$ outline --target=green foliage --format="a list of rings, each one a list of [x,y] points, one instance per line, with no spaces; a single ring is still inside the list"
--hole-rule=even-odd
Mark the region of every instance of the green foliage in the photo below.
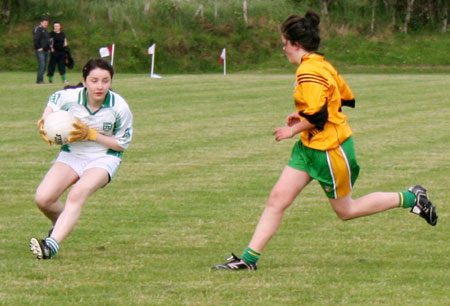
[[[419,69],[424,66],[434,66],[438,68],[446,67],[450,65],[450,57],[447,56],[450,49],[450,34],[430,34],[417,35],[412,38],[410,36],[402,34],[396,34],[392,38],[368,39],[364,37],[354,35],[350,35],[337,37],[330,37],[324,44],[322,49],[336,64],[346,66],[356,65],[357,66],[390,66],[394,67],[403,66]]]
[[[35,73],[0,73],[0,112],[2,116],[2,136],[0,140],[0,272],[0,305],[328,305],[450,305],[448,256],[449,250],[450,215],[448,177],[450,170],[449,153],[450,109],[448,105],[450,75],[348,74],[343,76],[355,92],[358,107],[344,110],[353,128],[357,156],[362,169],[354,190],[355,197],[377,190],[400,191],[415,183],[426,186],[439,215],[439,223],[434,228],[406,209],[397,209],[343,223],[336,217],[317,182],[312,182],[286,212],[282,225],[265,250],[255,273],[210,271],[211,266],[222,262],[233,251],[239,255],[248,243],[271,189],[288,160],[295,139],[275,142],[271,133],[293,109],[292,94],[293,71],[287,74],[174,75],[157,80],[142,74],[116,74],[113,88],[126,98],[134,114],[135,137],[114,180],[88,199],[77,227],[61,245],[60,253],[51,261],[36,261],[27,247],[31,236],[45,236],[51,224],[33,203],[34,192],[58,152],[58,147],[46,145],[40,137],[36,125],[48,96],[64,84],[35,85]],[[69,74],[69,80],[79,80],[79,72]]]
[[[145,51],[151,44],[156,43],[155,72],[164,74],[179,73],[220,72],[222,68],[217,63],[222,48],[227,47],[227,70],[231,72],[262,69],[285,69],[289,67],[281,50],[279,26],[286,16],[293,13],[302,14],[310,8],[320,12],[320,1],[292,1],[248,0],[248,24],[243,20],[242,0],[215,1],[211,0],[135,0],[131,1],[119,0],[78,1],[74,0],[44,0],[34,1],[20,0],[21,6],[12,5],[10,18],[0,25],[0,52],[5,55],[0,58],[0,71],[16,70],[33,71],[36,65],[31,42],[31,30],[38,22],[39,16],[46,15],[52,19],[61,21],[75,59],[75,70],[79,70],[89,58],[98,57],[98,48],[116,43],[115,67],[118,72],[150,72],[150,57]],[[370,33],[371,1],[331,1],[330,10],[331,25],[327,27],[322,22],[323,50],[329,59],[345,66],[378,65],[448,65],[448,57],[444,52],[438,41],[445,45],[449,40],[449,32],[439,33],[436,29],[439,20],[436,15],[434,24],[424,27],[423,14],[414,13],[411,23],[412,34],[397,34],[397,25],[391,25],[391,11],[397,14],[398,23],[402,18],[403,5],[386,10],[386,2],[378,1],[375,33]],[[203,15],[195,14],[201,3],[203,7]]]

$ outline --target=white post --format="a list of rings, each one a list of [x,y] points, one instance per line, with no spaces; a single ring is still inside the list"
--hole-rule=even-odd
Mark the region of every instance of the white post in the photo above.
[[[154,76],[154,67],[155,49],[156,49],[155,46],[156,46],[154,42],[147,50],[147,54],[150,54],[152,57],[151,61],[150,74],[150,78],[153,78]]]
[[[154,59],[155,55],[153,52],[152,56],[151,67],[150,77],[152,78],[154,73]]]
[[[224,48],[224,58],[223,63],[224,75],[226,75],[226,48]]]
[[[245,24],[248,24],[247,11],[248,13],[247,5],[247,1],[245,0],[243,0],[243,16]]]
[[[216,0],[214,0],[214,19],[216,22],[218,15],[218,10]]]
[[[115,44],[112,44],[111,60],[111,66],[113,66],[114,56],[115,48]]]

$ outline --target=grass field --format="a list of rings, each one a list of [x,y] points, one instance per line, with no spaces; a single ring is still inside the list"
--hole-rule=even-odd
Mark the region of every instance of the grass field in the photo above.
[[[400,191],[417,182],[426,186],[439,214],[438,226],[433,227],[407,210],[397,209],[365,218],[343,222],[336,217],[317,183],[313,181],[286,212],[283,224],[264,252],[257,272],[236,272],[210,271],[211,266],[222,262],[233,250],[238,256],[247,245],[272,187],[288,159],[294,138],[277,144],[270,133],[283,123],[286,115],[293,110],[292,97],[293,74],[255,74],[166,76],[162,79],[150,79],[147,75],[117,74],[112,87],[128,100],[135,117],[135,136],[118,174],[111,184],[90,197],[76,228],[61,246],[60,253],[51,261],[36,261],[27,247],[31,236],[45,236],[51,225],[33,203],[34,192],[58,151],[58,147],[49,147],[40,139],[36,125],[48,96],[62,85],[35,85],[35,73],[0,73],[0,180],[0,305],[450,305],[450,227],[449,223],[450,125],[450,74],[353,74],[343,75],[357,96],[357,109],[344,109],[353,128],[361,174],[353,192],[356,197],[374,191]],[[79,74],[70,74],[70,81],[79,81]]]

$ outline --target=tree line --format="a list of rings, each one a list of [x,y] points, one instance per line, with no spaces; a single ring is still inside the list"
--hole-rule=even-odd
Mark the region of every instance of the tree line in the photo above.
[[[373,33],[377,27],[387,26],[399,32],[408,33],[411,27],[415,29],[426,29],[447,32],[449,27],[448,20],[450,6],[448,0],[283,0],[293,5],[309,6],[319,10],[326,25],[330,26],[334,23],[339,23],[342,12],[353,11],[352,14],[365,16],[365,21],[370,20],[369,30]],[[35,20],[53,7],[58,7],[58,0],[0,0],[0,14],[4,25],[14,20],[19,21],[24,19]],[[203,16],[204,7],[209,5],[214,7],[214,16],[217,17],[218,11],[218,5],[241,5],[243,22],[248,23],[249,18],[252,14],[252,5],[263,2],[268,0],[142,0],[142,11],[148,11],[152,3],[163,2],[171,4],[176,10],[183,9],[183,3],[195,3],[199,7],[195,12],[195,16],[199,15]],[[87,1],[86,0],[72,1],[73,9],[82,11]],[[126,6],[128,1],[118,0],[104,0],[105,6],[121,3]],[[386,18],[390,19],[386,24]]]

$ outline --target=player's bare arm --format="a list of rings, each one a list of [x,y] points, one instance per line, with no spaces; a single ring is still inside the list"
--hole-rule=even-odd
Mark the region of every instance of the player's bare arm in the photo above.
[[[301,122],[299,118],[299,122],[290,126],[285,126],[277,128],[273,133],[275,136],[276,141],[279,141],[290,138],[299,133],[305,130],[307,130],[316,127],[307,120],[301,120]]]
[[[286,124],[289,126],[293,126],[295,124],[300,122],[300,120],[299,116],[297,112],[292,112],[294,113],[289,114],[286,119]]]
[[[104,145],[110,149],[120,152],[124,151],[124,148],[123,148],[119,145],[117,141],[113,136],[109,136],[98,133],[96,140],[96,142],[100,143]]]

